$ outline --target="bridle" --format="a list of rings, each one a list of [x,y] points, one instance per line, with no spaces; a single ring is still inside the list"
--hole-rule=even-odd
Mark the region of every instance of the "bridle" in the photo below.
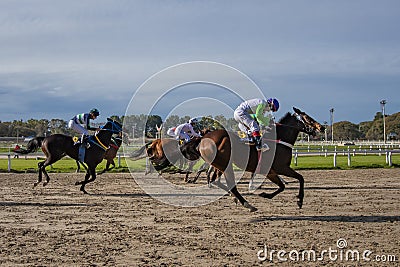
[[[304,121],[303,117],[300,115],[296,113],[294,113],[293,112],[292,117],[296,117],[296,120],[301,123],[304,128],[305,133],[309,134],[313,134],[315,132],[315,128]],[[277,125],[285,126],[286,127],[293,128],[299,130],[299,127],[291,125],[279,123],[274,123]]]

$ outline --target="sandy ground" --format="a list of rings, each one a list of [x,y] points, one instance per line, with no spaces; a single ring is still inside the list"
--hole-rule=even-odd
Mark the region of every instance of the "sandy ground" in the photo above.
[[[165,204],[147,195],[136,183],[130,174],[105,174],[86,187],[90,195],[83,195],[73,183],[83,178],[83,174],[50,174],[52,179],[46,187],[31,188],[37,174],[0,174],[0,266],[270,266],[274,265],[291,266],[399,266],[400,248],[400,169],[367,169],[346,171],[301,171],[306,183],[305,197],[303,209],[299,210],[296,203],[298,183],[289,183],[285,191],[271,200],[247,193],[245,180],[240,182],[239,189],[252,205],[258,208],[257,212],[251,213],[241,206],[236,206],[230,197],[226,196],[210,204],[192,208],[177,207]],[[272,190],[276,186],[266,183],[259,192]],[[181,175],[172,178],[176,184],[184,185]],[[198,183],[203,186],[206,179],[202,178]]]

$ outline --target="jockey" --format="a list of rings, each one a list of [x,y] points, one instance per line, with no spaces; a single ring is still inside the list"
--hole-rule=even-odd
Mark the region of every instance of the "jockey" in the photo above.
[[[269,98],[268,100],[260,99],[251,99],[243,102],[238,106],[234,112],[234,119],[239,123],[238,125],[241,131],[248,133],[251,142],[255,141],[256,149],[259,150],[268,150],[269,148],[267,144],[262,144],[259,124],[263,125],[268,127],[273,118],[272,112],[276,112],[279,108],[279,103],[277,99],[273,98]]]
[[[177,126],[174,133],[177,140],[182,140],[184,144],[185,143],[189,142],[192,137],[201,137],[201,135],[196,132],[195,131],[193,127],[194,126],[198,123],[198,120],[195,118],[193,118],[188,121],[188,122]]]
[[[84,136],[89,134],[88,130],[97,130],[97,128],[91,127],[90,124],[90,120],[94,120],[95,119],[100,115],[98,109],[94,108],[92,109],[91,109],[89,113],[84,113],[78,114],[71,119],[68,124],[68,128],[72,129],[77,133],[82,135],[81,141],[83,141],[84,137]]]

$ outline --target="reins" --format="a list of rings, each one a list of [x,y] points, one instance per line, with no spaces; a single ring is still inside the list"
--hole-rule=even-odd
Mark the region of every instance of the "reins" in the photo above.
[[[112,126],[112,129],[106,129],[102,127],[100,130],[95,133],[94,136],[97,142],[93,142],[101,148],[106,151],[107,150],[108,150],[111,145],[111,143],[108,147],[102,143],[100,139],[98,138],[97,134],[101,131],[109,131],[113,133],[117,133],[122,129],[119,129],[115,126],[113,122],[110,122]],[[115,128],[117,129],[114,129]]]

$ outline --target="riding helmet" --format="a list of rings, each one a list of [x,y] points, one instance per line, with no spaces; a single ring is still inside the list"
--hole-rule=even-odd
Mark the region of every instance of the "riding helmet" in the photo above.
[[[90,111],[90,113],[96,116],[99,116],[100,114],[98,109],[94,108],[93,107]]]
[[[277,99],[273,98],[269,98],[267,101],[267,102],[270,106],[272,111],[274,112],[278,111],[279,107],[279,103]]]
[[[198,120],[195,118],[191,118],[189,121],[190,124],[193,124],[198,123]]]

